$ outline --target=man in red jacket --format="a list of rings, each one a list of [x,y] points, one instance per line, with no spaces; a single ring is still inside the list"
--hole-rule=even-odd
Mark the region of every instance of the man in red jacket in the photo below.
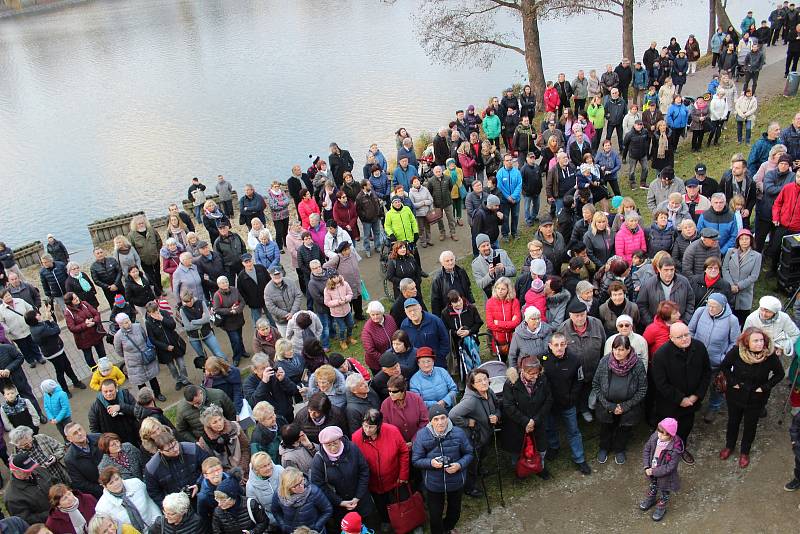
[[[800,233],[800,171],[795,176],[795,181],[784,186],[777,197],[772,209],[772,221],[776,228],[771,240],[771,244],[768,255],[772,258],[772,272],[776,273],[779,265],[782,241],[784,236],[793,234]]]

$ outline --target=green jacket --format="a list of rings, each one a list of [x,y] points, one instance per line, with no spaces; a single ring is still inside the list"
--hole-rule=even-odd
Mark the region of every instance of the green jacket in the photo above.
[[[501,129],[501,123],[500,118],[496,115],[486,115],[481,123],[483,128],[484,132],[489,139],[495,139],[500,137]]]
[[[426,184],[433,198],[434,206],[436,208],[445,208],[453,204],[453,200],[451,196],[451,186],[449,178],[449,175],[443,174],[441,178],[438,178],[434,175],[429,178]]]
[[[386,214],[384,226],[387,236],[393,236],[398,240],[402,240],[410,242],[414,240],[414,235],[419,233],[417,221],[415,215],[408,206],[405,205],[398,211],[393,208],[389,209]]]
[[[588,104],[587,109],[587,114],[590,121],[596,129],[603,128],[605,124],[605,110],[603,105]]]
[[[128,238],[134,248],[139,255],[143,265],[160,265],[160,259],[159,253],[162,246],[162,240],[159,234],[149,225],[144,236],[139,232],[134,230],[129,233]],[[123,273],[125,276],[127,273]]]
[[[231,421],[235,421],[238,414],[235,411],[233,403],[226,393],[217,389],[202,387],[206,398],[200,408],[196,408],[186,400],[181,400],[177,406],[175,419],[176,437],[178,441],[194,443],[203,435],[203,426],[200,420],[200,412],[212,404],[219,406],[223,409],[223,413],[226,419]]]

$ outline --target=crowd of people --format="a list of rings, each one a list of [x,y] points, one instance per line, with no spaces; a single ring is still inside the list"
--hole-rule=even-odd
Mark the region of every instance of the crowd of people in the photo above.
[[[535,125],[536,99],[528,85],[519,96],[509,90],[482,111],[467,106],[418,153],[406,128],[398,129],[395,169],[375,143],[369,147],[360,177],[351,154],[332,142],[328,159],[316,157],[306,172],[296,164],[285,188],[276,180],[263,195],[247,183],[234,210],[233,185],[220,175],[214,186],[216,200],[207,198],[208,187],[195,177],[188,191],[191,214],[172,204],[163,236],[141,214],[132,218],[128,235],[116,236],[112,254],[98,246],[87,274],[52,234],[41,262],[40,290],[24,278],[10,249],[0,242],[0,376],[3,388],[1,457],[11,470],[0,531],[43,533],[359,532],[393,527],[393,510],[424,490],[431,533],[455,533],[463,495],[480,498],[487,454],[502,448],[515,466],[538,451],[538,477],[550,479],[549,463],[560,455],[562,425],[571,460],[582,476],[592,475],[591,462],[626,464],[631,431],[642,423],[654,431],[644,446],[641,466],[647,481],[639,507],[659,522],[679,484],[678,465],[696,463],[689,444],[697,414],[709,425],[725,412],[727,432],[718,457],[727,461],[737,448],[739,468],[748,468],[756,432],[771,392],[785,378],[784,362],[795,360],[788,380],[797,381],[796,346],[800,331],[775,296],[754,297],[755,284],[768,272],[782,272],[782,237],[800,232],[800,112],[785,129],[773,122],[745,155],[737,152],[717,181],[701,162],[691,177],[676,177],[672,164],[688,125],[693,151],[718,140],[732,112],[748,145],[756,110],[754,94],[763,58],[755,42],[797,41],[793,3],[770,14],[771,27],[756,29],[750,13],[742,22],[743,62],[731,63],[722,47],[740,33],[730,27],[714,50],[722,78],[711,79],[708,94],[688,103],[680,93],[687,76],[695,76],[700,47],[691,35],[683,50],[674,38],[660,52],[654,43],[633,66],[626,58],[597,78],[596,72],[548,83],[543,124]],[[390,307],[368,297],[358,263],[385,245],[389,249],[386,276],[394,296]],[[442,248],[436,268],[424,270],[418,248],[435,247],[431,229],[436,223],[440,241],[458,241],[456,226],[468,225],[473,255],[469,276],[453,250]],[[88,386],[79,380],[66,357],[59,316],[93,373]],[[492,388],[493,374],[480,366],[480,332],[485,327],[491,354],[507,365],[502,388]],[[88,429],[72,420],[70,387],[97,391],[88,413]],[[526,226],[539,225],[522,261],[500,247],[519,236],[520,204]],[[157,403],[166,401],[158,376],[163,364],[183,397],[170,419]],[[51,363],[57,380],[43,380],[41,406],[22,368]],[[600,449],[595,459],[586,456],[579,421],[599,427]],[[787,491],[800,489],[800,414],[790,428],[797,463]],[[632,189],[647,189],[646,207],[621,193],[618,176],[624,171]],[[193,384],[185,360],[190,345],[203,379]],[[361,345],[364,361],[335,351]],[[55,425],[64,442],[40,432],[47,423]],[[99,292],[111,308],[108,320],[101,319]],[[221,329],[231,344],[227,354],[215,334]],[[430,278],[430,302],[421,294],[423,279]],[[742,96],[736,97],[738,71],[744,73]],[[253,339],[242,334],[249,315]],[[800,408],[800,393],[792,391],[792,405]],[[543,188],[549,209],[539,209]],[[249,358],[250,374],[239,368]]]

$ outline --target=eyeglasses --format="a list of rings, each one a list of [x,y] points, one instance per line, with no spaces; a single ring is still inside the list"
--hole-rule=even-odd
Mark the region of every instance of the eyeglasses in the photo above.
[[[616,326],[623,328],[630,328],[632,325],[629,323],[621,323]]]
[[[391,394],[398,394],[404,392],[401,390],[388,390],[388,393]]]

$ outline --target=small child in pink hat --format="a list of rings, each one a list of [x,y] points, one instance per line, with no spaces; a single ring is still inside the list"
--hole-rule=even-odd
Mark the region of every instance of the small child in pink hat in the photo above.
[[[645,499],[639,503],[639,508],[645,512],[655,505],[656,507],[652,515],[653,521],[660,521],[666,513],[666,507],[672,492],[679,490],[680,486],[678,467],[684,448],[681,438],[677,436],[678,422],[673,418],[665,418],[658,425],[657,429],[646,443],[643,453],[643,469],[649,485]],[[658,499],[659,489],[662,494]]]

